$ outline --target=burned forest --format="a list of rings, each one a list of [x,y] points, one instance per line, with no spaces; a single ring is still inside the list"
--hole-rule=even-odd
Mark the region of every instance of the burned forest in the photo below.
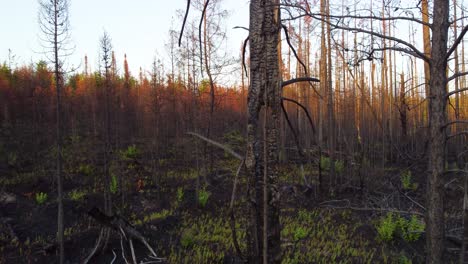
[[[131,264],[170,263],[431,263],[468,263],[468,55],[464,52],[468,39],[468,2],[461,0],[218,0],[126,1],[20,0],[1,4],[5,17],[0,19],[0,207],[0,263],[120,263]]]

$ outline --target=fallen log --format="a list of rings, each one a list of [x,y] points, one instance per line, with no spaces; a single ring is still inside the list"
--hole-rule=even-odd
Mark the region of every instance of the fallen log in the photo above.
[[[164,258],[159,258],[153,249],[147,241],[139,231],[126,220],[118,214],[115,214],[111,216],[107,215],[100,210],[96,207],[94,207],[86,213],[99,223],[104,226],[112,229],[116,231],[122,235],[123,239],[128,240],[133,254],[133,246],[132,239],[138,240],[148,249],[151,254],[152,259],[156,259],[162,261]],[[137,259],[134,259],[135,264]]]

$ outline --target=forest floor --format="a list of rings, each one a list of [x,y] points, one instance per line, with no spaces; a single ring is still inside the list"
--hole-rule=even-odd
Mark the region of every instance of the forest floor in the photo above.
[[[403,169],[396,167],[366,172],[364,191],[358,188],[355,180],[349,181],[343,176],[336,179],[338,187],[332,190],[318,192],[317,188],[309,189],[301,183],[297,167],[293,165],[285,165],[282,169],[281,179],[282,205],[281,219],[282,229],[283,263],[423,263],[425,239],[423,218],[424,212],[424,171],[412,167],[412,174],[405,179]],[[206,183],[202,195],[196,196],[197,175],[193,170],[182,167],[173,167],[155,180],[155,175],[142,176],[142,183],[137,188],[127,189],[123,201],[119,191],[114,194],[114,209],[143,234],[158,255],[169,263],[243,263],[237,256],[233,243],[229,209],[233,179],[239,161],[223,158],[216,163],[219,169],[200,180]],[[54,182],[51,178],[22,175],[3,176],[0,197],[0,263],[54,263],[56,259],[55,238],[57,218],[57,209]],[[80,263],[91,251],[102,227],[85,212],[93,207],[103,208],[103,189],[79,177],[67,176],[65,182],[65,246],[68,263]],[[448,234],[455,238],[459,232],[462,203],[462,191],[457,186],[463,182],[459,178],[448,187],[446,217]],[[241,251],[245,252],[245,228],[246,220],[245,180],[242,176],[235,204],[236,232]],[[99,251],[90,263],[117,263],[123,263],[121,238],[117,232],[112,232],[105,251]],[[447,241],[447,263],[456,262],[458,251],[456,242]],[[149,261],[149,251],[140,243],[134,242],[137,261]],[[317,187],[316,171],[306,170],[313,186]],[[130,252],[125,242],[127,260],[131,260]],[[44,200],[39,197],[41,193],[47,194]],[[208,197],[205,202],[200,196]]]

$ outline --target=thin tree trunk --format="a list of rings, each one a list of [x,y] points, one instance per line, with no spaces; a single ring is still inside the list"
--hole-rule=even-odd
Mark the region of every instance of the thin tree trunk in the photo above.
[[[56,145],[57,149],[57,158],[56,162],[57,168],[56,174],[57,186],[58,219],[57,236],[57,242],[59,245],[59,263],[63,264],[65,259],[64,252],[64,223],[63,200],[63,187],[62,164],[62,114],[61,95],[62,85],[62,81],[60,69],[59,53],[58,30],[58,11],[58,4],[55,0],[53,8],[55,16],[54,19],[54,56],[55,72],[54,70],[56,89],[56,129],[57,141]]]
[[[423,38],[424,52],[425,56],[430,57],[431,51],[431,43],[430,30],[429,26],[425,25],[423,25]],[[425,86],[426,99],[429,95],[430,91],[429,92],[430,70],[430,66],[428,62],[424,62],[424,77],[425,83],[424,88]],[[426,23],[429,23],[429,17],[428,0],[423,0],[421,1],[422,13],[422,21]]]
[[[335,185],[337,184],[335,174],[335,148],[336,142],[335,124],[334,101],[332,79],[332,70],[331,47],[331,36],[330,15],[329,17],[330,9],[329,0],[327,0],[326,3],[327,25],[327,30],[326,34],[327,38],[327,86],[328,96],[327,101],[329,137],[329,144],[330,166],[330,176],[329,174],[330,181],[334,181]],[[332,189],[337,188],[333,185]]]
[[[447,64],[447,47],[449,23],[448,19],[449,15],[449,1],[441,0],[434,0],[433,20],[432,57],[430,68],[430,86],[429,109],[430,140],[429,151],[429,170],[427,182],[427,242],[426,249],[428,254],[427,259],[427,263],[442,263],[443,258],[445,229],[444,220],[444,195],[443,176],[445,164],[445,159],[446,137],[442,128],[448,121],[446,109],[447,103],[446,97],[447,93],[447,78],[446,74]]]
[[[203,34],[204,41],[203,45],[204,51],[204,56],[205,68],[208,76],[210,87],[210,108],[208,125],[207,132],[207,137],[209,138],[211,137],[213,120],[214,111],[215,103],[215,87],[211,72],[210,63],[209,59],[210,59],[208,52],[210,52],[208,48],[208,44],[209,38],[208,40],[207,23],[207,18],[208,14],[206,13],[204,17],[204,36]],[[211,147],[207,146],[209,153],[210,158],[209,159],[209,172],[211,173],[213,170],[214,160],[213,151],[211,151]],[[204,1],[205,4],[207,0]]]
[[[465,171],[464,188],[463,209],[463,237],[461,249],[460,254],[460,264],[464,264],[467,259],[467,255],[468,237],[468,163],[466,163],[465,166]]]
[[[327,54],[325,30],[326,30],[325,25],[325,21],[321,21],[321,47],[319,67],[320,75],[320,91],[321,95],[325,95],[327,91],[326,92],[327,82],[327,65],[326,60],[327,62],[326,54]],[[319,182],[320,184],[319,189],[321,190],[323,189],[322,174],[323,168],[321,168],[321,162],[322,157],[323,139],[323,114],[324,116],[323,98],[318,98],[318,137],[319,155],[319,159],[318,163],[319,167]],[[325,14],[326,8],[326,0],[320,0],[320,12]]]

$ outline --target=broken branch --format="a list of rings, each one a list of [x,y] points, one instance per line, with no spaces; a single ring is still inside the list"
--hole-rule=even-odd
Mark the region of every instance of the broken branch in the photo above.
[[[202,140],[207,142],[208,143],[220,148],[224,150],[236,158],[240,160],[243,160],[243,157],[239,154],[237,153],[227,146],[213,140],[207,138],[199,134],[192,132],[187,132],[188,135],[191,135],[197,137]]]

